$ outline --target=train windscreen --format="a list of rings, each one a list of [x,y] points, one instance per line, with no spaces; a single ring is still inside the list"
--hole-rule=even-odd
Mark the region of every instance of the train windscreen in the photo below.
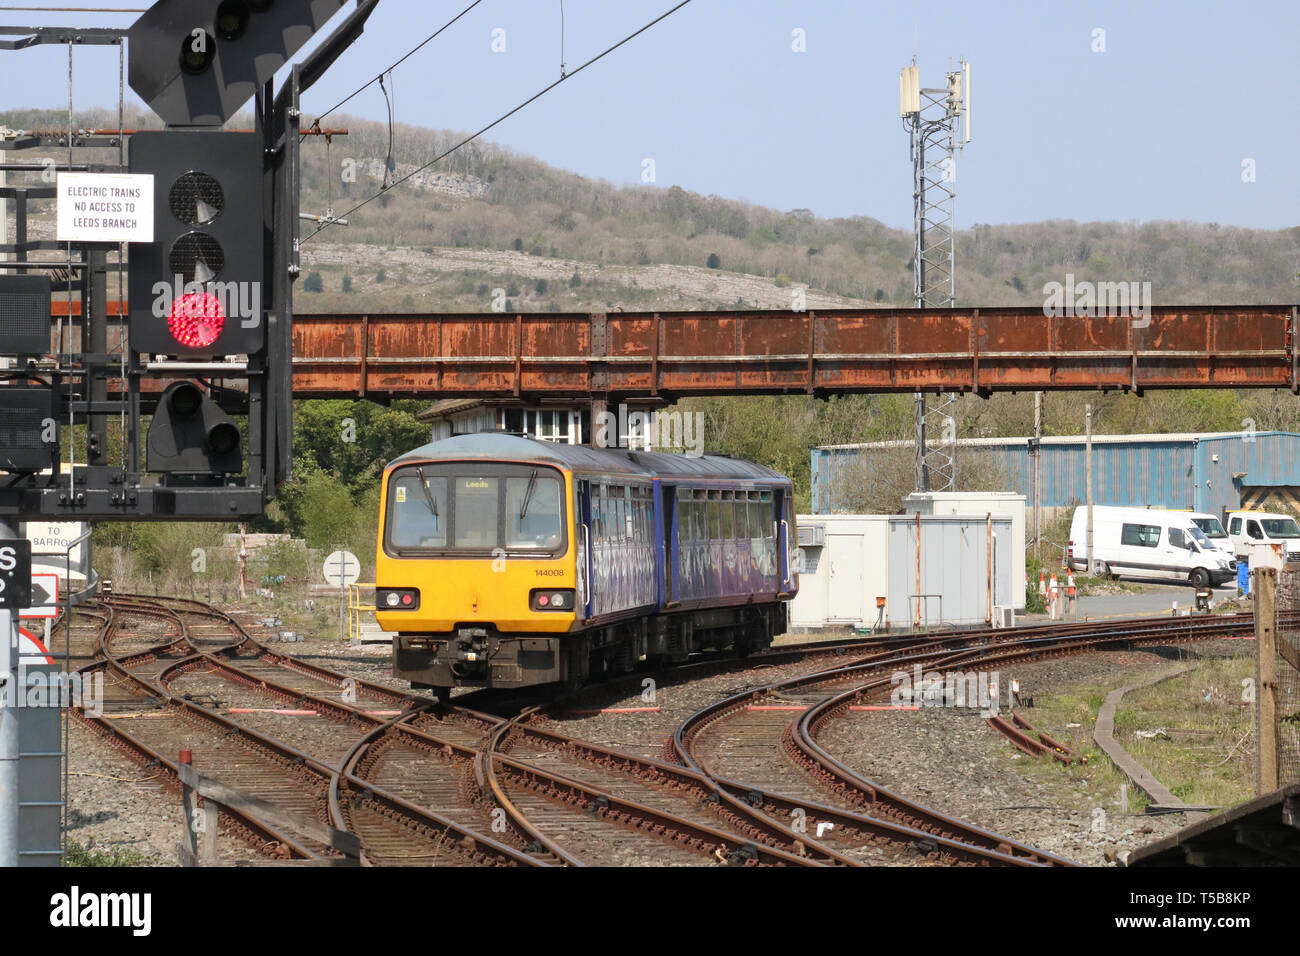
[[[499,548],[507,552],[559,553],[565,542],[563,494],[563,479],[556,470],[544,467],[463,463],[413,465],[394,470],[389,480],[385,546],[390,553],[467,552],[490,553]]]

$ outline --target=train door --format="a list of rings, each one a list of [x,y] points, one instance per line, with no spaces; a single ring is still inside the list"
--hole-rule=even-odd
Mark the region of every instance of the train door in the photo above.
[[[663,585],[662,603],[669,607],[677,602],[676,590],[678,549],[675,544],[676,502],[677,490],[675,485],[665,485],[660,482],[657,502],[660,512],[663,541],[659,553],[663,563],[662,581]]]
[[[575,534],[577,538],[576,559],[576,571],[578,596],[578,603],[582,610],[581,618],[593,617],[594,594],[592,570],[591,521],[591,483],[585,479],[575,482]]]
[[[780,576],[781,596],[787,596],[797,588],[792,551],[794,544],[794,531],[791,495],[782,490],[776,490],[775,495],[776,512],[778,516],[777,557]]]

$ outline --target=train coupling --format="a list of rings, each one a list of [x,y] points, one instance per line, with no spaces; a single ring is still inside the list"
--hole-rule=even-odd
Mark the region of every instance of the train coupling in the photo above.
[[[488,631],[483,628],[459,628],[457,632],[457,638],[455,644],[456,657],[459,661],[472,662],[482,662],[487,660],[488,654]]]

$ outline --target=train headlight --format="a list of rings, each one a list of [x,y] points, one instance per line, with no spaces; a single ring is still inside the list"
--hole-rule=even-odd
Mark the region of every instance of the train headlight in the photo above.
[[[572,611],[575,605],[575,592],[571,589],[537,589],[530,592],[530,609],[537,611]]]
[[[385,610],[414,610],[419,608],[419,589],[405,588],[376,588],[376,607]]]

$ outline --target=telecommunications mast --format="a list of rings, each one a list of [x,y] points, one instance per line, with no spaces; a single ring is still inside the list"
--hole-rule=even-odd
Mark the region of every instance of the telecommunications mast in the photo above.
[[[900,114],[909,133],[913,172],[914,240],[914,304],[918,309],[949,308],[955,305],[955,247],[954,232],[957,166],[955,154],[971,141],[971,65],[962,59],[957,69],[947,73],[943,88],[922,88],[915,59],[900,73]],[[928,401],[924,393],[915,393],[916,490],[925,491],[950,489],[954,483],[955,393],[941,394]],[[927,438],[927,423],[932,420],[939,425],[939,441],[930,445]]]

